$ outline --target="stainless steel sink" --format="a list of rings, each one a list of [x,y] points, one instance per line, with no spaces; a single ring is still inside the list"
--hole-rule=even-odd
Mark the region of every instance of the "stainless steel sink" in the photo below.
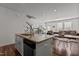
[[[64,38],[64,36],[56,36],[54,37]]]
[[[20,34],[26,36],[31,36],[33,34],[29,34],[23,33],[25,34]]]

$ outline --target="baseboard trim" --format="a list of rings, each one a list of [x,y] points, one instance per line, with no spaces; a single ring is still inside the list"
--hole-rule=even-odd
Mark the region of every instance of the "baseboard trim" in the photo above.
[[[10,43],[12,44],[8,44],[1,46],[0,47],[10,46],[11,45],[15,45],[15,43]]]

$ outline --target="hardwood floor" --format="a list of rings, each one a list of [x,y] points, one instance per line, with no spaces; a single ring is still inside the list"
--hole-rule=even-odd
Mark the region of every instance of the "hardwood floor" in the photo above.
[[[11,44],[9,45],[8,45],[0,47],[0,56],[21,56],[17,50],[16,51],[15,44]],[[53,55],[54,56],[58,56],[58,54],[56,54],[53,52],[52,51]]]
[[[16,56],[17,54],[16,53],[15,44],[10,44],[12,45],[8,45],[1,47],[0,48],[0,56]]]

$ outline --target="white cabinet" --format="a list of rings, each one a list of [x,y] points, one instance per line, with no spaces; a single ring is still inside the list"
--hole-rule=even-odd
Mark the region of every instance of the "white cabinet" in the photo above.
[[[68,21],[69,22],[64,22],[64,30],[72,30],[72,22]]]
[[[50,39],[48,40],[47,40],[38,44],[36,44],[36,55],[39,56],[51,56],[51,51],[52,53],[51,48],[52,48],[51,43],[51,39]]]
[[[19,50],[19,37],[16,36],[15,39],[15,45],[17,50]]]
[[[59,22],[58,24],[57,22],[57,31],[59,31],[63,30],[63,22]]]
[[[22,52],[24,52],[23,49],[23,38],[19,36],[16,35],[16,39],[15,40],[16,44],[16,48],[21,55],[25,54]]]

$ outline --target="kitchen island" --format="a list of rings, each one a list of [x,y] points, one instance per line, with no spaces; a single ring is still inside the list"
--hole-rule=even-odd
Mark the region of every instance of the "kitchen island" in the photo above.
[[[52,45],[51,47],[52,43],[51,45],[52,41],[52,35],[42,34],[36,34],[30,35],[26,35],[23,33],[18,33],[17,32],[15,41],[16,43],[16,47],[17,51],[21,54],[19,55],[26,56],[51,56],[52,54]]]

